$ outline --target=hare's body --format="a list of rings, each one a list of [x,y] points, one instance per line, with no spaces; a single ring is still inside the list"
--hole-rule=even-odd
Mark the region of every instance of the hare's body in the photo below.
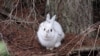
[[[59,47],[61,45],[61,41],[64,37],[64,34],[60,24],[56,21],[55,20],[55,16],[50,20],[48,20],[48,19],[40,24],[37,34],[40,44],[48,49],[52,50],[54,47]],[[48,18],[48,15],[47,16]],[[53,21],[53,19],[54,19],[54,20]]]

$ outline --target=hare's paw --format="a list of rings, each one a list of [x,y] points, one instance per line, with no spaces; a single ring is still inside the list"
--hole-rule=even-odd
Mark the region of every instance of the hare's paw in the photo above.
[[[60,46],[61,44],[61,42],[57,42],[55,45],[56,48]]]
[[[45,49],[49,50],[53,50],[55,48],[48,48],[48,47]]]

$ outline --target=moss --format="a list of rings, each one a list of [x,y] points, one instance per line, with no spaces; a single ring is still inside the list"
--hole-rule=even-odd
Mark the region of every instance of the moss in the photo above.
[[[7,53],[6,46],[1,40],[0,42],[0,56],[9,56]]]

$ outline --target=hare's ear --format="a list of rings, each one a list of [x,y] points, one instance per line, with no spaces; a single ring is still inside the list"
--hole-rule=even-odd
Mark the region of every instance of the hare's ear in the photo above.
[[[52,22],[54,22],[56,18],[56,15],[54,15],[51,19]]]
[[[50,16],[49,12],[46,16],[46,21],[49,21],[50,20]]]

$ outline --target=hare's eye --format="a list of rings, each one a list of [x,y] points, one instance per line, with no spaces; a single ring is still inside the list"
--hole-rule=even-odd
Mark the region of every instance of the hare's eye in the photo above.
[[[45,27],[44,30],[45,32]]]
[[[49,30],[52,32],[52,29]]]

